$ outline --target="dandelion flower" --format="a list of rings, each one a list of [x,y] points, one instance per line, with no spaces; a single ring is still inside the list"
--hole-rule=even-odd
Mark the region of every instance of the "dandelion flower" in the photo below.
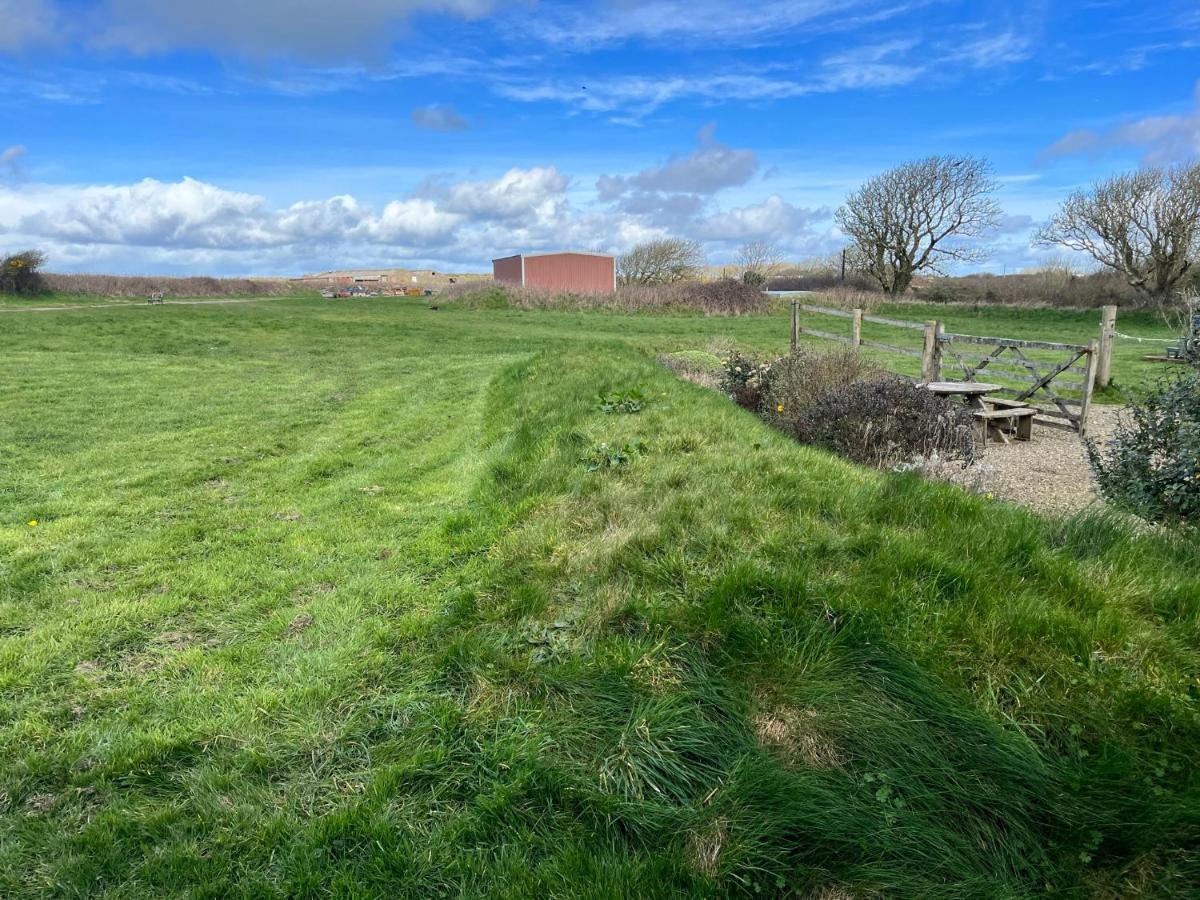
[[[776,408],[777,413],[781,413],[784,411],[784,407],[782,404],[778,404]]]
[[[27,523],[29,527],[36,527],[38,524],[38,520],[34,519],[32,520],[31,520]]]

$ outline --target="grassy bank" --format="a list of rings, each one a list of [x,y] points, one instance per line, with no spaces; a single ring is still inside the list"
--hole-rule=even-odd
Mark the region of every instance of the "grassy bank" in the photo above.
[[[945,487],[861,470],[793,444],[715,395],[669,377],[649,356],[724,336],[774,352],[787,343],[780,316],[728,319],[426,309],[422,302],[364,300],[102,310],[8,318],[0,335],[0,453],[0,561],[0,895],[547,896],[1013,896],[1047,891],[1065,896],[1188,896],[1200,889],[1200,790],[1192,758],[1200,737],[1200,548],[1101,519],[1055,523]],[[634,390],[648,398],[640,414],[604,414],[595,395]],[[600,445],[631,447],[625,464],[588,472]]]

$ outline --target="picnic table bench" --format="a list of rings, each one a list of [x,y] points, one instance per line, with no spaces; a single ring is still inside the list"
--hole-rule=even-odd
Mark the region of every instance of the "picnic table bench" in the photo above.
[[[985,443],[990,437],[1008,444],[1010,432],[1018,441],[1030,441],[1032,437],[1032,423],[1037,410],[1020,402],[987,396],[1002,389],[1001,385],[982,382],[931,382],[923,385],[925,389],[942,396],[961,396],[971,409],[980,429],[979,437]]]

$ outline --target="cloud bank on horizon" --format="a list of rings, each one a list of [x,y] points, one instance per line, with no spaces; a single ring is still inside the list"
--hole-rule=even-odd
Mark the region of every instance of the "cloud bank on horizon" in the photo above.
[[[713,261],[727,260],[744,240],[772,240],[793,258],[826,254],[843,245],[831,214],[846,193],[871,174],[907,159],[946,152],[988,156],[999,177],[1006,219],[987,267],[999,271],[1034,264],[1046,251],[1030,246],[1029,235],[1067,191],[1104,175],[1141,164],[1169,165],[1200,156],[1200,13],[1191,2],[1168,0],[1151,10],[1127,0],[1094,5],[993,2],[962,10],[931,0],[771,0],[751,8],[731,0],[542,2],[527,0],[206,0],[0,0],[0,96],[12,111],[0,136],[0,249],[44,248],[58,270],[291,274],[336,266],[415,265],[484,270],[492,257],[520,251],[569,247],[617,252],[649,237],[676,235],[700,240]]]

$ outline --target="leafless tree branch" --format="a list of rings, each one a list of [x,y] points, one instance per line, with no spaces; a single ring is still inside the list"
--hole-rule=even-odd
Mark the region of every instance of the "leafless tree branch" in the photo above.
[[[1054,244],[1087,253],[1104,265],[1123,274],[1130,285],[1162,304],[1167,301],[1200,260],[1200,162],[1171,169],[1147,168],[1098,181],[1091,189],[1070,194],[1052,220],[1038,233],[1037,240],[1044,244]]]
[[[997,227],[1001,209],[990,197],[996,186],[986,160],[967,156],[934,156],[905,164],[878,175],[849,196],[835,216],[841,228],[855,242],[855,256],[863,271],[871,275],[887,293],[903,293],[909,286],[915,273],[922,271],[941,272],[946,262],[975,261],[986,255],[983,248],[960,241],[983,236]]]
[[[646,242],[638,245],[617,259],[618,280],[623,284],[667,284],[693,277],[704,264],[705,258],[699,242],[675,238],[669,238]]]

